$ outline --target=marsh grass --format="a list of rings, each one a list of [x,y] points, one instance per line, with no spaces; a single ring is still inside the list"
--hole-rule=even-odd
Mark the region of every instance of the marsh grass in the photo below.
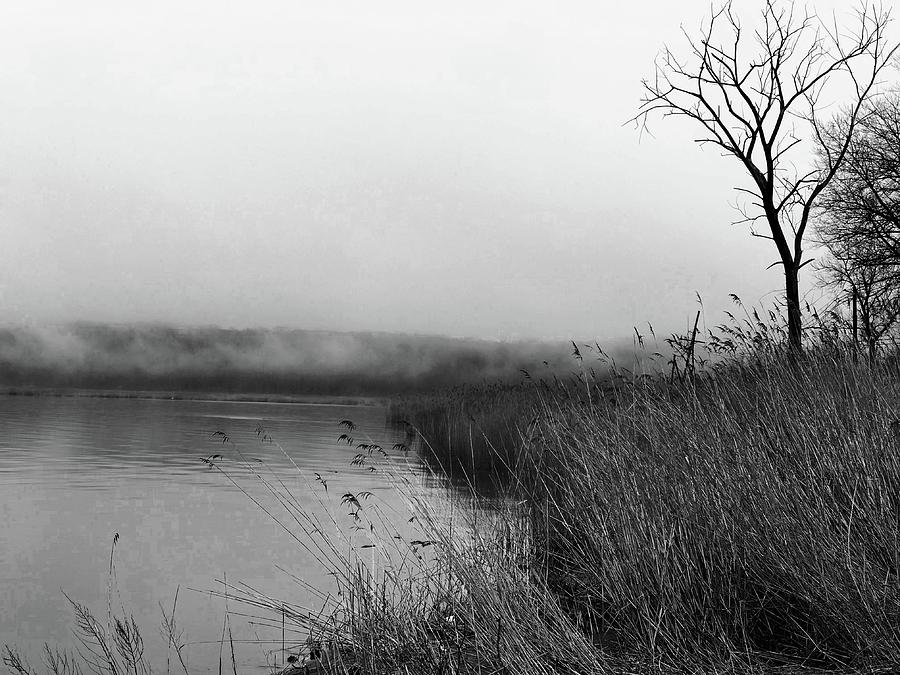
[[[900,380],[894,372],[852,364],[849,360],[812,355],[801,364],[725,370],[691,384],[690,390],[645,386],[620,394],[615,405],[590,410],[548,406],[533,469],[538,479],[529,488],[530,518],[544,557],[539,571],[573,614],[584,617],[597,645],[668,664],[687,661],[808,664],[829,669],[895,663],[898,650],[898,517],[900,505],[896,420]]]
[[[893,358],[863,364],[825,323],[802,357],[784,352],[780,325],[754,313],[713,334],[683,336],[664,376],[611,378],[582,390],[532,385],[518,416],[511,414],[506,391],[499,396],[497,422],[510,428],[516,445],[504,456],[506,501],[519,507],[500,511],[476,548],[444,538],[443,559],[458,587],[454,616],[470,627],[480,673],[501,666],[512,672],[621,672],[625,670],[685,672],[892,672],[900,666],[900,454],[900,376]],[[490,428],[491,392],[482,390],[477,396],[482,428]],[[501,648],[490,650],[492,633],[522,637],[533,647],[497,640]],[[462,401],[443,407],[452,427],[454,411],[467,411]],[[463,467],[471,448],[463,442],[457,462]],[[473,422],[468,416],[455,422],[464,429]],[[433,427],[418,427],[425,440]]]

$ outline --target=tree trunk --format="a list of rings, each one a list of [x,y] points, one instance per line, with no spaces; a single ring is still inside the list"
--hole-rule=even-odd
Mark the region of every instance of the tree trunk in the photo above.
[[[870,363],[874,362],[876,347],[877,349],[877,338],[872,323],[872,317],[869,302],[863,303],[863,310],[862,314],[864,334],[868,351],[868,359]]]
[[[799,295],[798,266],[792,263],[784,266],[785,273],[786,293],[786,297],[788,317],[788,344],[791,352],[798,353],[802,351],[802,338],[800,300]]]

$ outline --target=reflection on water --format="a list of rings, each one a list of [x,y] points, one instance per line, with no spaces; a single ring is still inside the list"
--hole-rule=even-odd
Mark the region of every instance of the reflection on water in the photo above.
[[[367,491],[405,523],[406,507],[382,474],[351,465],[357,447],[336,442],[342,418],[355,421],[358,440],[390,448],[397,441],[396,432],[384,427],[385,411],[377,407],[334,406],[125,399],[1,397],[0,410],[0,643],[14,643],[37,658],[42,642],[72,646],[72,613],[62,591],[105,616],[110,549],[115,532],[121,536],[116,549],[117,592],[112,604],[127,606],[143,629],[148,654],[156,664],[165,663],[165,642],[159,637],[160,603],[170,609],[177,585],[181,585],[176,616],[188,642],[196,644],[185,651],[192,672],[217,669],[224,603],[208,593],[188,592],[185,588],[208,590],[225,574],[270,594],[307,606],[311,601],[308,592],[275,567],[280,566],[313,585],[326,589],[330,579],[309,555],[288,540],[284,532],[223,475],[199,460],[218,452],[229,460],[236,457],[233,444],[262,465],[296,481],[295,496],[309,510],[321,509],[321,497],[336,503],[343,491]],[[235,641],[275,639],[258,625],[234,622]],[[262,646],[245,647],[242,660],[259,666],[266,662]],[[317,472],[328,481],[328,495],[315,480],[299,481],[292,461],[309,477]],[[278,444],[260,442],[256,429],[259,423]],[[249,481],[244,489],[263,491],[258,482]],[[218,430],[228,435],[230,442],[224,444]]]

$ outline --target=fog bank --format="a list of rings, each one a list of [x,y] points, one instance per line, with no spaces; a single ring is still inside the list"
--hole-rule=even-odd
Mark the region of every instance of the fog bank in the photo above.
[[[96,389],[275,394],[282,395],[381,395],[422,391],[468,383],[520,380],[524,369],[537,375],[570,372],[575,364],[570,343],[529,341],[503,342],[382,333],[352,333],[282,329],[183,328],[159,324],[123,325],[76,323],[62,326],[0,328],[0,385],[7,388]]]

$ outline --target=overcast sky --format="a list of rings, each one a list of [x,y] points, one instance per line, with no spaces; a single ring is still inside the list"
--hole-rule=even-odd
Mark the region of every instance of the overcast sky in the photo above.
[[[605,338],[630,334],[632,324],[650,321],[665,331],[684,327],[700,292],[712,317],[733,291],[753,303],[780,289],[781,272],[763,269],[776,258],[768,242],[752,238],[735,220],[732,186],[745,181],[733,161],[697,147],[685,125],[657,120],[650,138],[624,122],[638,111],[641,78],[652,75],[654,57],[665,41],[680,47],[680,25],[693,30],[710,9],[707,1],[438,2],[418,0],[202,2],[28,1],[0,8],[0,322],[161,321],[185,324],[405,331],[500,338],[524,337]]]

